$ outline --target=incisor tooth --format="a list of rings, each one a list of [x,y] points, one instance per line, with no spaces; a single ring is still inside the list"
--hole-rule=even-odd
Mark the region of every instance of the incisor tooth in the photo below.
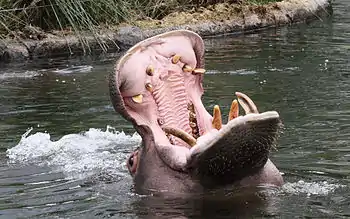
[[[194,69],[190,66],[186,64],[185,66],[184,64],[183,71],[186,72],[192,72],[193,70]]]
[[[136,95],[132,97],[132,100],[136,103],[142,103],[143,99],[143,95],[141,94],[137,95]]]
[[[244,110],[246,114],[253,113],[259,113],[256,106],[252,100],[246,95],[240,92],[236,92],[236,96],[238,97],[238,101]]]
[[[231,120],[238,117],[239,113],[239,108],[237,100],[235,99],[236,100],[232,101],[231,107],[229,113],[228,121],[232,121]]]
[[[172,58],[172,63],[174,64],[178,63],[181,57],[180,55],[174,55]]]
[[[182,130],[177,128],[167,127],[162,127],[163,131],[167,133],[177,137],[181,139],[192,147],[192,146],[196,145],[196,139],[189,134]]]
[[[193,70],[193,73],[196,74],[204,74],[206,70],[202,68],[197,68]]]
[[[220,109],[218,105],[215,105],[213,110],[213,114],[212,127],[218,130],[220,130],[222,127],[222,118]]]
[[[145,88],[146,86],[146,88],[149,92],[153,92],[153,87],[150,83],[146,83]]]
[[[154,72],[154,67],[151,65],[149,65],[146,69],[146,71],[147,75],[152,76],[153,76]]]

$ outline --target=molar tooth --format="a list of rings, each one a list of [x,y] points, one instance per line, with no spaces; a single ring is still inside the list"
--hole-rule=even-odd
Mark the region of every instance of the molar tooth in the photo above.
[[[153,92],[153,87],[150,83],[146,83],[145,88],[146,86],[146,88],[149,92]]]
[[[193,70],[193,68],[187,64],[186,63],[183,67],[183,71],[186,72],[192,72]]]
[[[146,69],[146,71],[147,75],[152,76],[153,76],[154,72],[154,67],[151,65],[149,65]]]
[[[235,93],[238,98],[238,101],[244,110],[246,114],[253,113],[259,113],[256,106],[252,100],[246,95],[240,92],[237,92]]]
[[[196,128],[197,126],[198,125],[194,122],[190,122],[189,124],[191,128]]]
[[[143,95],[142,94],[139,94],[134,96],[133,95],[132,100],[136,103],[142,103],[143,99]]]
[[[228,121],[232,121],[231,120],[238,117],[239,115],[239,108],[237,100],[235,99],[236,100],[232,101],[231,107],[229,113]]]
[[[173,64],[177,64],[179,61],[181,57],[181,56],[176,54],[176,56],[175,54],[172,58],[172,62]]]
[[[193,137],[197,139],[199,136],[198,135],[198,131],[199,130],[195,129],[191,131],[193,132],[192,133]]]
[[[213,114],[212,127],[218,130],[220,130],[222,127],[222,118],[220,109],[218,105],[215,105],[213,110]]]
[[[192,112],[194,112],[194,105],[192,103],[188,103],[187,108],[189,110]]]
[[[205,69],[201,68],[198,68],[194,69],[192,73],[195,74],[203,74],[207,71]]]
[[[192,147],[192,146],[196,145],[196,139],[189,134],[182,130],[177,128],[168,127],[164,127],[162,128],[164,132],[175,136],[181,139]]]
[[[196,114],[190,111],[189,114],[190,119],[196,119]]]

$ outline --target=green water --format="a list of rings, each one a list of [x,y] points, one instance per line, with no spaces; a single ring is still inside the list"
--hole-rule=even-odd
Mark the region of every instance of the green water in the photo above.
[[[111,71],[118,54],[84,58],[44,60],[0,66],[0,218],[151,218],[155,217],[212,218],[251,218],[255,217],[292,218],[350,218],[350,182],[350,66],[349,62],[350,46],[350,17],[349,13],[350,3],[340,0],[333,4],[334,14],[330,17],[307,24],[268,30],[244,36],[225,36],[206,39],[206,67],[208,71],[204,81],[205,94],[203,100],[210,113],[214,104],[219,104],[226,118],[235,91],[245,92],[255,101],[260,111],[275,110],[281,114],[285,128],[279,141],[278,150],[273,152],[271,159],[284,175],[286,185],[280,190],[266,188],[262,191],[222,191],[212,195],[188,198],[165,198],[136,195],[132,189],[132,182],[125,167],[125,160],[131,150],[139,141],[131,125],[114,112],[109,100],[106,75]],[[26,140],[19,143],[22,135],[31,127],[33,128]],[[111,127],[105,132],[107,125],[127,134],[113,132]],[[10,148],[17,149],[10,152],[5,152]]]

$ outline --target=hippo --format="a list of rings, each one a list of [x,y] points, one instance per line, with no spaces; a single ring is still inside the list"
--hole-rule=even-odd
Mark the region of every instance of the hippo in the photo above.
[[[268,185],[279,187],[283,184],[283,179],[279,171],[269,158],[271,149],[275,148],[282,124],[279,114],[275,111],[267,111],[260,114],[257,107],[245,93],[235,92],[236,99],[232,101],[227,123],[223,125],[220,107],[215,104],[212,115],[206,110],[201,100],[204,90],[202,84],[205,72],[204,65],[204,54],[205,50],[203,40],[197,33],[187,30],[175,30],[154,36],[144,40],[131,47],[117,62],[114,70],[109,76],[109,86],[110,98],[115,111],[131,123],[142,139],[141,145],[133,151],[127,161],[127,167],[133,179],[135,190],[140,193],[162,192],[169,193],[184,193],[199,192],[229,186],[234,187]],[[240,114],[240,106],[244,112]]]

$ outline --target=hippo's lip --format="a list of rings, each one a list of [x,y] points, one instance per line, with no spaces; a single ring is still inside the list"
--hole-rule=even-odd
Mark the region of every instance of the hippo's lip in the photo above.
[[[152,132],[154,139],[153,143],[147,143],[146,147],[154,146],[162,160],[172,168],[181,171],[189,171],[201,178],[210,176],[210,180],[221,177],[225,181],[244,176],[263,167],[268,158],[269,150],[274,143],[280,123],[278,112],[258,113],[256,106],[246,95],[237,92],[238,101],[247,114],[243,116],[238,116],[238,105],[237,101],[233,101],[229,116],[230,120],[226,125],[222,125],[220,109],[215,105],[212,117],[206,110],[201,100],[203,92],[202,82],[204,71],[203,67],[204,45],[201,37],[190,31],[181,30],[169,32],[149,38],[137,44],[127,51],[125,55],[119,59],[115,71],[110,78],[110,90],[112,103],[115,109],[136,126],[147,126]]]

